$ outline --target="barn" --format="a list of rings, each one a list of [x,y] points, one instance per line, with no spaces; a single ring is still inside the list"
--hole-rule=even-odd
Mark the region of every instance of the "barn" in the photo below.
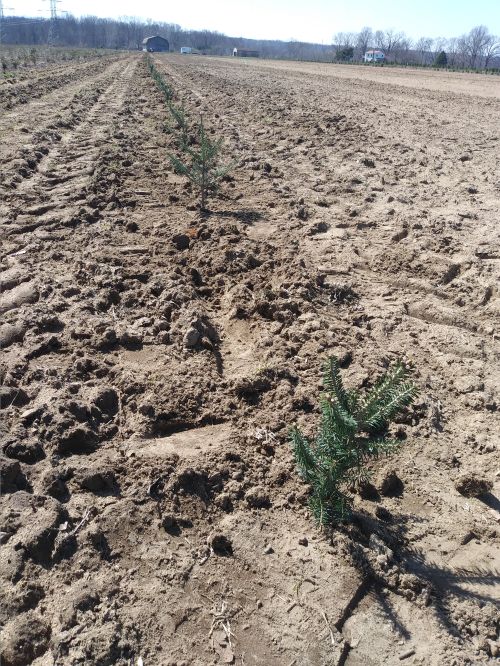
[[[233,51],[233,56],[236,57],[255,57],[255,58],[259,57],[259,52],[255,50],[243,49],[234,48]]]
[[[167,39],[157,35],[145,38],[142,43],[143,47],[142,51],[149,52],[169,52],[169,42]]]

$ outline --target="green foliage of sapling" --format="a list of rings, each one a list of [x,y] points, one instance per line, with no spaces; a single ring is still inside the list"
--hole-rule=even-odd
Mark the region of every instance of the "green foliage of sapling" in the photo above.
[[[309,503],[311,511],[319,525],[327,525],[345,521],[350,515],[351,501],[345,490],[367,478],[367,463],[381,455],[390,453],[399,445],[398,441],[387,436],[387,426],[397,413],[413,402],[418,392],[417,388],[408,378],[409,372],[404,363],[398,361],[364,394],[358,390],[349,390],[344,387],[337,358],[331,357],[326,363],[323,377],[325,392],[320,399],[321,415],[319,428],[314,442],[310,442],[297,427],[292,429],[291,436],[294,455],[300,476],[311,486]]]
[[[187,159],[182,159],[174,155],[169,156],[176,173],[186,176],[199,191],[200,195],[200,208],[205,211],[208,196],[216,190],[221,179],[228,174],[232,167],[231,165],[222,165],[219,160],[223,145],[223,139],[212,140],[208,135],[205,129],[202,116],[200,116],[196,143],[192,146],[185,144],[182,151]]]

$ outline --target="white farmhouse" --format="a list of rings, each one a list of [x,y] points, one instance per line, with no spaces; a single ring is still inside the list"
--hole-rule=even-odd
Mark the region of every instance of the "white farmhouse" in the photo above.
[[[385,54],[380,50],[369,50],[365,53],[364,58],[364,62],[383,62],[385,59]]]

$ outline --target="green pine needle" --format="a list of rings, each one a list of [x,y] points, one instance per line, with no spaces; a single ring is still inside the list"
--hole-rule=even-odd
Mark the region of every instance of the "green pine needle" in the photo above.
[[[186,156],[186,161],[177,155],[170,155],[170,160],[175,172],[188,178],[200,192],[200,206],[203,211],[208,198],[217,188],[219,183],[232,169],[234,165],[220,165],[220,156],[223,146],[223,139],[212,141],[205,131],[202,117],[200,115],[195,147],[191,146],[188,120],[183,108],[176,106],[173,102],[173,91],[155,65],[151,57],[146,55],[146,65],[158,88],[163,94],[179,136],[176,141],[177,147],[182,154]],[[166,131],[170,132],[172,128],[166,124]]]
[[[219,139],[214,141],[210,139],[205,130],[201,115],[197,135],[197,143],[194,147],[188,146],[187,135],[183,134],[180,145],[188,161],[184,161],[175,155],[171,155],[170,159],[176,173],[186,176],[200,192],[200,209],[205,209],[206,202],[210,194],[216,190],[220,180],[227,175],[232,168],[231,165],[223,166],[219,164],[219,160],[223,145],[223,140]],[[185,125],[180,129],[184,131]]]
[[[351,501],[345,491],[368,477],[366,463],[380,456],[389,454],[399,446],[400,442],[386,437],[384,431],[392,418],[405,407],[413,402],[418,392],[417,388],[408,378],[408,369],[400,360],[392,366],[363,397],[357,390],[345,390],[336,357],[330,357],[325,365],[324,374],[324,384],[326,391],[320,400],[321,414],[319,431],[314,442],[309,442],[296,426],[292,431],[291,436],[294,455],[300,476],[311,486],[309,505],[312,513],[318,524],[325,525],[345,521],[350,516]]]

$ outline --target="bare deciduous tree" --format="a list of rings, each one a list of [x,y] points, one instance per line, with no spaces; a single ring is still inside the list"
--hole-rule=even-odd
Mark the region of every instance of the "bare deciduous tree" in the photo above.
[[[500,38],[496,36],[490,35],[487,41],[484,46],[482,55],[484,59],[484,68],[486,69],[494,58],[500,57]]]
[[[445,50],[447,54],[448,64],[449,66],[453,67],[457,66],[459,57],[460,49],[459,38],[452,38],[447,40]]]
[[[413,45],[411,40],[407,37],[403,36],[396,46],[393,51],[393,57],[396,62],[400,62],[404,64],[408,64],[411,60],[411,54]]]
[[[462,42],[463,54],[466,58],[469,67],[476,67],[479,58],[483,53],[490,37],[486,26],[476,26],[466,35],[461,38]]]
[[[433,42],[432,38],[422,37],[415,43],[415,49],[419,64],[423,65],[428,64],[430,59],[433,55],[431,51]]]
[[[230,55],[235,47],[258,50],[262,57],[304,59],[328,61],[332,59],[332,46],[324,44],[310,44],[293,39],[288,42],[276,40],[258,40],[230,37],[215,31],[203,30],[183,30],[178,24],[150,21],[143,22],[132,17],[123,17],[119,19],[105,19],[92,16],[74,17],[70,15],[57,21],[57,46],[118,49],[141,49],[144,37],[160,34],[169,40],[171,50],[178,51],[181,46],[192,46],[207,54]],[[462,37],[446,40],[437,38],[431,46],[429,38],[423,37],[417,41],[414,47],[404,33],[391,29],[374,31],[367,25],[359,33],[339,32],[333,37],[337,52],[353,48],[359,60],[371,46],[383,50],[389,61],[403,63],[418,62],[425,65],[431,65],[440,51],[446,51],[448,66],[489,67],[500,66],[500,39],[491,35],[485,26],[478,26]],[[37,46],[47,44],[50,20],[9,16],[2,19],[2,41],[9,45]]]
[[[334,35],[333,39],[333,43],[337,48],[342,49],[349,48],[354,46],[356,42],[356,34],[351,32],[339,32]]]
[[[375,34],[376,46],[383,50],[386,56],[389,56],[392,52],[397,50],[401,45],[402,41],[406,38],[404,32],[397,32],[393,28],[383,31],[378,30]]]
[[[432,51],[433,59],[442,51],[446,51],[447,46],[447,42],[446,38],[440,37],[436,38],[432,40],[432,45],[431,49]]]
[[[359,57],[362,58],[370,46],[373,40],[373,33],[371,27],[366,26],[358,33],[356,41],[356,45]]]

